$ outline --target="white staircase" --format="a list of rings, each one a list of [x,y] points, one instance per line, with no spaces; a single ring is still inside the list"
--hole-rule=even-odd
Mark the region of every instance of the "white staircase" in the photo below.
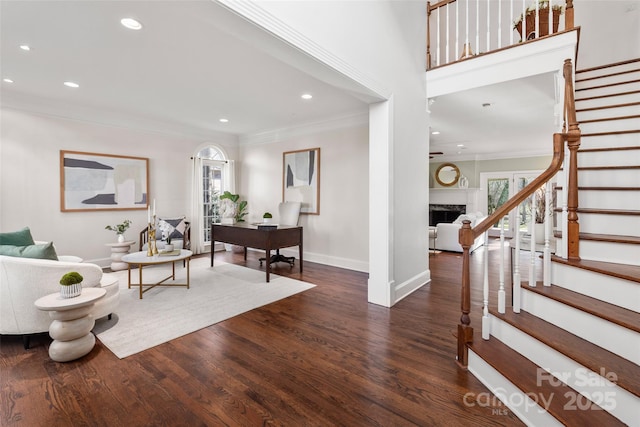
[[[580,261],[576,262],[556,257],[552,259],[551,286],[523,283],[520,295],[522,304],[520,314],[508,308],[503,315],[490,308],[490,340],[483,340],[477,336],[469,347],[469,370],[476,376],[528,425],[621,425],[640,426],[640,59],[576,72],[575,96],[577,116],[582,136],[578,159],[580,246]],[[562,200],[562,187],[557,200]]]

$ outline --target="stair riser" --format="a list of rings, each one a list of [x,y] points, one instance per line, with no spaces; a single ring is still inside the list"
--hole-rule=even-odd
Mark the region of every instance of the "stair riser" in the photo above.
[[[469,350],[469,360],[468,367],[469,371],[485,385],[494,395],[502,398],[503,403],[527,425],[534,426],[546,426],[544,427],[562,426],[562,424],[549,413],[536,404],[542,400],[540,398],[535,401],[530,398],[517,387],[471,350]],[[487,398],[481,396],[477,396],[478,403],[473,396],[465,395],[465,404],[478,404]]]
[[[587,152],[578,152],[578,164],[580,167],[599,166],[635,166],[640,165],[640,148],[635,150],[609,151]],[[635,185],[640,187],[640,182]]]
[[[580,242],[580,256],[584,259],[640,266],[640,245],[634,244],[625,244],[610,242],[605,242],[581,239]]]
[[[577,116],[578,123],[587,120],[621,117],[636,115],[640,115],[640,107],[636,105],[627,105],[623,106],[610,108],[579,112]]]
[[[581,88],[576,87],[576,91],[575,96],[576,99],[582,99],[596,96],[611,95],[617,95],[638,90],[638,83],[634,82],[626,83],[614,86],[607,86],[598,88],[594,88],[594,86],[597,86],[599,82],[593,81],[587,88],[585,85],[584,89],[577,90]],[[626,78],[625,82],[629,80]]]
[[[635,70],[640,68],[640,63],[636,61],[637,62],[629,62],[617,65],[613,65],[589,71],[584,71],[581,69],[576,70],[576,80],[582,79],[602,76],[608,74],[618,73],[626,71]]]
[[[615,74],[621,72],[608,70],[597,75],[602,76],[595,79],[587,80],[582,80],[590,77],[581,75],[576,76],[576,81],[575,85],[576,89],[580,89],[585,88],[623,82],[640,79],[640,69],[637,69],[638,65],[636,63],[635,67],[624,71],[634,70],[635,71],[622,74]],[[603,76],[607,74],[614,74],[616,75]],[[596,77],[596,75],[592,75],[591,77]]]
[[[613,372],[602,372],[603,376],[584,367],[572,359],[505,322],[491,315],[491,335],[527,358],[540,367],[535,374],[540,383],[547,382],[552,385],[564,383],[622,421],[630,425],[636,422],[637,414],[636,408],[640,407],[640,398],[630,393],[616,384],[617,374]]]
[[[591,271],[570,266],[562,263],[552,262],[551,267],[551,271],[552,283],[557,286],[613,304],[633,311],[640,312],[640,284],[630,281]]]
[[[640,91],[636,93],[622,94],[614,96],[609,96],[601,98],[589,99],[576,99],[576,108],[577,110],[600,107],[623,104],[636,102],[640,102]],[[586,112],[577,111],[579,120],[581,115]]]
[[[524,286],[521,292],[522,309],[578,336],[635,363],[640,365],[640,334],[587,313],[573,308],[528,290]]]
[[[579,208],[621,209],[626,210],[640,210],[640,191],[619,191],[609,190],[605,191],[597,190],[583,190],[579,190]],[[558,190],[558,199],[562,201],[563,191]],[[636,217],[637,222],[635,226],[640,226],[640,217]],[[581,181],[579,185],[584,185]],[[607,185],[603,183],[599,185]],[[640,182],[637,184],[640,186]]]
[[[589,123],[579,122],[579,126],[582,133],[616,132],[623,131],[640,130],[640,118],[631,118],[629,119],[624,119]]]
[[[640,184],[640,169],[626,169],[622,170],[578,170],[578,186],[599,186],[620,187]],[[602,208],[606,208],[606,206],[599,206]]]
[[[619,235],[640,236],[640,228],[638,225],[640,222],[640,216],[608,215],[599,214],[579,213],[580,230],[585,233]]]
[[[620,134],[589,136],[584,136],[581,139],[581,143],[580,148],[595,148],[618,147],[640,146],[640,132],[636,133]],[[587,133],[587,132],[582,131],[583,135]]]

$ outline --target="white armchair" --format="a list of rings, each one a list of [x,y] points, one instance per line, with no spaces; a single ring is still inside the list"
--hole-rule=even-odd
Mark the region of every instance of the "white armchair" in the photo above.
[[[115,276],[103,273],[101,268],[95,264],[4,256],[0,255],[0,334],[15,335],[23,335],[26,349],[29,345],[28,334],[47,332],[51,321],[49,314],[36,308],[34,302],[41,297],[59,291],[59,281],[63,274],[75,270],[83,276],[83,287],[103,287],[106,291],[105,296],[96,302],[91,313],[95,320],[112,314],[119,302],[119,285],[118,280]]]
[[[437,235],[435,244],[435,248],[439,250],[457,252],[462,252],[462,248],[459,242],[459,231],[462,226],[462,217],[471,220],[471,226],[473,227],[483,221],[487,217],[480,214],[461,215],[454,223],[440,223],[436,225],[437,231]],[[485,244],[484,234],[482,234],[476,238],[473,244],[470,248],[470,254],[479,247]]]

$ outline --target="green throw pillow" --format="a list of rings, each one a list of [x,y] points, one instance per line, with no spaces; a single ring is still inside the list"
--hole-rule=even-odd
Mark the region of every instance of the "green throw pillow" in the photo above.
[[[0,255],[26,258],[41,259],[58,260],[52,241],[48,243],[43,244],[19,246],[13,245],[0,245]]]
[[[26,246],[33,245],[35,243],[32,237],[29,227],[26,227],[18,231],[4,233],[0,233],[0,245]]]

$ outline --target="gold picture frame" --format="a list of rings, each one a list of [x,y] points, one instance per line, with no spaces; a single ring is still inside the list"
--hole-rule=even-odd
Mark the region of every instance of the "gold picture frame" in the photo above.
[[[147,209],[149,205],[149,158],[60,150],[60,204],[62,212]]]

